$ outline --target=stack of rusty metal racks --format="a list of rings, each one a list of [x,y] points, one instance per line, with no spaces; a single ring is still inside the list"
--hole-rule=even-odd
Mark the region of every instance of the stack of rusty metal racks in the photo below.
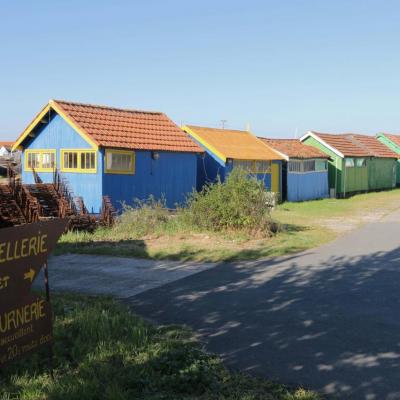
[[[96,219],[94,216],[90,215],[81,197],[74,197],[68,186],[67,182],[55,170],[53,183],[43,183],[37,173],[34,171],[35,184],[30,184],[22,185],[20,180],[17,179],[15,171],[9,165],[8,174],[8,185],[0,185],[0,227],[11,226],[34,222],[40,220],[52,218],[68,218],[70,221],[68,225],[68,230],[78,230],[93,231],[99,224],[105,226],[112,226],[115,221],[116,212],[108,196],[104,196],[100,218]]]
[[[103,196],[103,200],[101,212],[100,217],[100,221],[99,221],[102,226],[110,227],[114,225],[116,217],[117,214],[115,209],[112,204],[111,200],[109,196]]]
[[[0,185],[0,228],[8,227],[12,226],[25,224],[27,222],[25,217],[20,208],[15,200],[14,195],[11,189],[8,185]]]

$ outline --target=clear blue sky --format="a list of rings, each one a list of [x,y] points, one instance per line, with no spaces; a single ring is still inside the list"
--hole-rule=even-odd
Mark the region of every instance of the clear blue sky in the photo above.
[[[249,122],[254,133],[274,137],[293,137],[297,127],[299,135],[309,129],[333,132],[351,131],[371,134],[381,131],[400,132],[400,2],[359,0],[311,1],[300,0],[270,1],[117,1],[0,0],[0,139],[12,139],[21,132],[43,105],[51,98],[55,98],[132,108],[164,111],[176,122],[218,126],[224,118],[228,127],[242,129]]]

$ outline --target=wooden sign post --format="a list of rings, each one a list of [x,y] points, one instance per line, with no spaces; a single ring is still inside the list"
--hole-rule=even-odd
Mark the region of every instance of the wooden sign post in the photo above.
[[[45,299],[41,296],[31,292],[32,283],[43,267],[47,265],[48,254],[53,250],[59,238],[65,230],[67,223],[67,219],[55,219],[10,228],[0,229],[0,368],[9,363],[36,351],[42,347],[51,345],[53,340],[52,323],[52,312],[47,289]]]

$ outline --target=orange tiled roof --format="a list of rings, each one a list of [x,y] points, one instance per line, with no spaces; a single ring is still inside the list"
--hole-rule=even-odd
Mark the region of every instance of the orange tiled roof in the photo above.
[[[275,139],[265,138],[259,137],[262,141],[269,145],[276,150],[284,154],[290,158],[304,159],[317,158],[329,158],[329,156],[316,148],[305,144],[296,139]]]
[[[163,113],[159,112],[155,112],[131,110],[54,100],[53,102],[79,127],[100,146],[117,148],[151,150],[158,150],[182,152],[203,152],[203,150],[184,132],[171,120]]]
[[[32,130],[37,126],[46,113],[53,109],[59,114],[94,146],[138,150],[153,150],[183,152],[203,152],[203,149],[199,146],[171,120],[164,114],[160,112],[141,111],[86,104],[56,100],[51,100],[36,117],[15,142],[14,147],[19,147]]]
[[[375,137],[367,135],[355,134],[350,134],[349,137],[356,143],[367,150],[371,155],[375,157],[390,158],[398,158],[398,155],[383,144]]]
[[[371,155],[370,152],[356,144],[345,134],[330,134],[317,132],[313,131],[312,133],[320,138],[325,142],[332,147],[336,149],[345,156],[366,157]]]
[[[3,147],[7,149],[8,150],[12,148],[14,144],[14,142],[12,141],[0,141],[0,148]]]
[[[269,146],[247,131],[224,129],[212,128],[188,125],[182,128],[192,135],[212,151],[213,149],[223,158],[247,160],[280,160],[284,158]]]
[[[400,146],[400,135],[397,135],[384,133],[382,134],[389,139],[395,144],[398,146]]]

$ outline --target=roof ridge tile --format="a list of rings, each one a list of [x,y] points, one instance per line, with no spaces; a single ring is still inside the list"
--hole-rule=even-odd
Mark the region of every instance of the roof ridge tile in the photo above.
[[[64,100],[55,99],[51,99],[50,102],[54,102],[60,104],[65,104],[75,106],[84,107],[82,108],[90,107],[96,109],[106,110],[119,111],[126,113],[126,112],[139,113],[147,114],[166,115],[162,112],[158,111],[150,111],[146,110],[138,109],[123,108],[114,106],[98,105],[90,103],[76,102]],[[84,112],[87,110],[83,111],[83,110],[80,112]]]

